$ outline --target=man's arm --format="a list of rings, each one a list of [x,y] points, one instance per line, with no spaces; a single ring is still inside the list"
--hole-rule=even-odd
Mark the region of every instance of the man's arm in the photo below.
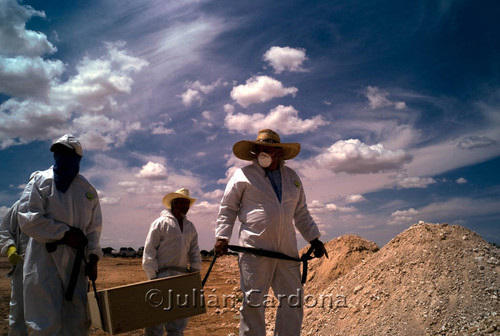
[[[69,226],[64,223],[46,217],[44,206],[45,200],[43,195],[44,191],[49,192],[51,187],[48,183],[44,185],[40,177],[41,176],[35,176],[27,185],[20,199],[18,210],[18,217],[20,229],[25,233],[40,243],[51,243],[62,239],[65,234],[69,229]]]
[[[157,249],[159,245],[161,237],[160,235],[159,228],[160,223],[158,219],[152,223],[146,239],[144,247],[142,265],[149,280],[154,279],[157,277],[158,270]]]
[[[216,230],[215,234],[216,238],[216,242],[214,248],[214,252],[218,257],[228,253],[227,246],[231,237],[235,221],[237,217],[245,187],[244,182],[239,182],[243,174],[239,168],[231,178],[227,185],[221,202],[216,224]]]
[[[198,242],[198,235],[196,231],[196,229],[194,235],[194,236],[191,241],[189,253],[190,267],[190,271],[200,271],[201,269],[201,256],[199,247]]]
[[[2,222],[0,226],[0,239],[1,253],[5,256],[7,253],[7,249],[11,246],[16,246],[16,240],[17,218],[17,208],[19,201],[17,201],[9,210],[3,218]]]

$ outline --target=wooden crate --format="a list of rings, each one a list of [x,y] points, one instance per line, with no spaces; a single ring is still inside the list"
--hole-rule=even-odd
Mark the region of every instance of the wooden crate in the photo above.
[[[94,291],[88,293],[88,312],[93,325],[111,334],[115,334],[138,329],[178,319],[205,313],[206,309],[202,292],[200,272],[186,274],[136,283],[98,291],[97,294],[101,307],[100,313]]]

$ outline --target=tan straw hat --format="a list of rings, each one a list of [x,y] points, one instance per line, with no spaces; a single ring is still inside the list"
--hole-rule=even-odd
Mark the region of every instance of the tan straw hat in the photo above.
[[[281,159],[286,160],[292,159],[299,154],[301,147],[299,143],[281,143],[279,135],[274,131],[270,129],[264,129],[259,131],[257,137],[256,141],[244,140],[238,142],[234,144],[233,148],[233,152],[236,157],[243,160],[252,161],[256,158],[255,153],[256,149],[256,145],[261,145],[265,146],[278,147],[282,148],[283,152]]]
[[[178,198],[182,198],[190,200],[190,206],[191,206],[195,203],[196,199],[190,197],[189,192],[189,190],[185,188],[182,188],[174,192],[168,194],[163,197],[162,203],[166,208],[170,209],[171,207],[171,201]]]

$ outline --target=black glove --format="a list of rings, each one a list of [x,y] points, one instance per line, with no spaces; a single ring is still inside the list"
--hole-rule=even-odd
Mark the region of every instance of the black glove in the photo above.
[[[310,243],[313,248],[314,257],[319,258],[323,257],[324,254],[328,259],[328,253],[324,245],[320,240],[316,238],[312,241]]]
[[[85,235],[81,229],[74,227],[70,227],[68,231],[67,230],[61,242],[71,247],[76,249],[80,247],[80,248],[86,246],[88,241]]]
[[[85,274],[88,276],[89,280],[94,281],[97,279],[97,266],[98,260],[99,260],[97,256],[93,254],[92,253],[89,257],[89,261],[88,262],[85,266]]]

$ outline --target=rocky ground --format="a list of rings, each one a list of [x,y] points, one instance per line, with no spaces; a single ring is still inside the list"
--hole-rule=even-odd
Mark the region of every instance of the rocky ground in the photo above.
[[[314,279],[307,285],[311,287],[310,292],[326,295],[332,294],[337,299],[337,305],[322,309],[311,308],[306,310],[306,316],[303,327],[303,335],[490,335],[500,335],[499,301],[500,279],[500,250],[486,242],[478,235],[462,227],[446,225],[422,223],[411,227],[397,236],[379,251],[372,250],[367,252],[364,259],[350,271],[325,285],[322,278]],[[342,244],[342,237],[328,243],[328,250],[333,250],[335,245]],[[315,282],[323,284],[316,286]]]
[[[346,235],[326,243],[330,258],[315,259],[309,262],[308,281],[305,286],[305,313],[302,335],[409,335],[500,335],[499,299],[500,283],[500,250],[484,241],[480,236],[460,226],[422,223],[413,226],[401,233],[380,249],[374,243],[353,235]],[[226,256],[218,260],[204,289],[206,299],[219,298],[218,302],[212,301],[207,306],[207,313],[191,318],[185,335],[237,335],[239,319],[238,309],[242,299],[236,257]],[[146,280],[138,259],[104,258],[100,264],[98,290]],[[0,322],[0,335],[8,335],[8,318],[9,280],[3,277],[0,281],[0,313],[4,317]],[[269,308],[266,313],[268,335],[272,335],[275,311]],[[6,258],[0,258],[0,273],[7,274],[9,267]],[[108,334],[92,326],[90,334],[99,336]],[[121,334],[128,336],[143,335],[143,329]],[[203,261],[202,275],[206,273],[210,260]],[[229,298],[224,304],[220,298]]]

